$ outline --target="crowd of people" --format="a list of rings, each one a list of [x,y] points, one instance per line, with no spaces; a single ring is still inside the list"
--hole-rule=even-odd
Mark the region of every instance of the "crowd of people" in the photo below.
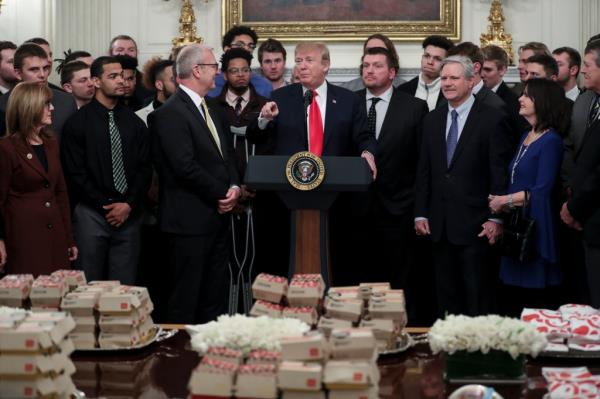
[[[357,78],[336,86],[326,80],[332,62],[325,42],[301,42],[295,48],[291,82],[285,79],[286,48],[273,37],[260,43],[255,30],[237,25],[224,34],[220,61],[210,48],[196,43],[176,49],[167,58],[152,57],[140,70],[135,39],[122,34],[111,41],[108,54],[95,58],[85,50],[65,52],[63,60],[54,59],[49,42],[37,37],[18,45],[0,40],[0,169],[0,265],[5,273],[47,274],[58,268],[84,269],[88,280],[108,279],[149,286],[156,308],[156,321],[203,324],[228,311],[230,284],[244,267],[250,273],[288,274],[290,213],[274,193],[251,190],[242,179],[251,155],[288,155],[307,150],[318,156],[362,156],[374,179],[368,192],[340,194],[329,214],[332,285],[350,285],[368,281],[390,281],[393,287],[406,289],[411,324],[426,324],[447,313],[474,315],[496,313],[517,316],[523,307],[554,307],[566,302],[600,304],[600,190],[600,34],[589,39],[582,56],[575,48],[561,47],[551,52],[544,43],[529,42],[519,48],[518,70],[521,82],[511,87],[503,80],[510,62],[504,49],[492,45],[482,48],[470,42],[455,43],[439,35],[425,38],[419,75],[407,82],[399,77],[400,61],[393,42],[380,33],[365,40]],[[527,257],[506,248],[514,215],[530,223]],[[59,60],[60,88],[48,82],[54,61]],[[258,72],[253,71],[253,54],[258,45]]]

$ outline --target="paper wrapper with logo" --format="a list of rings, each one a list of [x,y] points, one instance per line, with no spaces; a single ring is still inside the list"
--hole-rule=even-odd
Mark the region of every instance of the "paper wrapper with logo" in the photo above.
[[[596,314],[584,316],[573,317],[569,320],[569,324],[572,335],[568,342],[568,348],[586,351],[596,351],[600,350],[600,316]]]
[[[600,383],[600,376],[592,375],[586,367],[564,368],[544,367],[541,372],[548,384],[547,388],[549,393],[548,399],[564,399],[583,398],[581,399],[597,398],[600,393],[598,386]]]
[[[203,358],[199,365],[193,370],[188,384],[188,388],[192,397],[197,398],[225,397],[228,398],[233,395],[234,382],[235,376],[238,366],[230,363],[212,359],[205,359]]]
[[[351,329],[337,329],[333,330],[330,339],[330,345],[332,358],[337,359],[363,359],[370,360],[377,356],[376,345],[376,341],[371,329],[353,328]]]
[[[291,360],[298,361],[306,361],[321,360],[327,357],[327,343],[324,336],[319,333],[309,333],[300,337],[290,337],[284,338],[280,341],[281,345],[282,360],[287,361]]]
[[[283,361],[279,366],[277,375],[278,385],[281,390],[320,391],[322,384],[322,368],[321,364],[317,363],[290,361]]]
[[[344,361],[334,360],[329,360],[324,367],[323,382],[326,387],[331,390],[365,389],[378,384],[380,378],[376,363],[364,360],[348,360]]]
[[[7,275],[0,280],[0,306],[19,307],[24,307],[29,296],[34,279],[31,274],[22,274],[16,275]]]
[[[538,331],[546,335],[547,338],[550,342],[559,344],[563,343],[566,338],[570,338],[571,334],[568,321],[563,320],[561,312],[544,309],[540,309],[524,308],[521,314],[521,320],[533,325],[536,329]]]
[[[323,297],[325,285],[321,275],[319,274],[295,274],[290,283],[287,296],[289,304],[294,307],[306,306],[313,307],[318,306]]]
[[[245,399],[274,399],[278,397],[276,367],[276,365],[241,365],[238,370],[236,382],[236,398]]]
[[[282,312],[284,307],[281,305],[262,300],[257,300],[253,305],[250,311],[250,315],[255,317],[262,316],[268,316],[274,318],[279,318],[282,316]]]
[[[252,286],[253,297],[258,300],[262,300],[273,303],[280,303],[287,293],[288,287],[288,283],[287,278],[272,275],[264,273],[260,273],[256,278]]]

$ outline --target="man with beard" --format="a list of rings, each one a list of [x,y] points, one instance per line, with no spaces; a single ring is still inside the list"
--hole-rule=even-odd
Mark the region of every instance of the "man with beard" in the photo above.
[[[137,85],[137,81],[136,77],[138,64],[137,59],[127,55],[117,55],[115,57],[122,66],[123,70],[124,93],[121,99],[122,103],[133,111],[135,112],[142,108],[143,104],[135,95]]]
[[[156,94],[152,102],[145,107],[135,113],[147,124],[147,115],[162,105],[176,90],[173,67],[174,60],[164,60],[158,57],[154,57],[144,65],[144,84],[147,88],[156,90]]]
[[[91,79],[90,70],[90,66],[82,61],[71,61],[61,67],[61,85],[64,91],[73,95],[78,109],[84,105],[89,103],[94,96],[95,90],[94,85]]]
[[[14,54],[17,48],[15,44],[9,41],[0,41],[0,95],[9,91],[18,81],[14,68]]]
[[[579,52],[573,48],[569,47],[561,47],[554,50],[552,54],[557,63],[559,70],[557,81],[565,91],[565,96],[574,102],[575,102],[581,91],[577,84],[577,80],[581,66],[581,56]]]
[[[118,280],[127,285],[135,284],[140,247],[141,205],[148,191],[151,175],[148,133],[145,125],[135,114],[119,102],[124,93],[123,70],[117,58],[104,56],[95,60],[91,67],[91,74],[96,90],[94,99],[75,113],[66,123],[61,148],[64,170],[72,195],[74,233],[79,249],[79,256],[76,265],[91,280]]]

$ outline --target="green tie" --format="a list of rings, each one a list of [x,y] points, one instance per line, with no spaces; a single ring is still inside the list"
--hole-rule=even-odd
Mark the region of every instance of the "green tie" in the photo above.
[[[111,109],[108,113],[109,115],[109,128],[111,147],[112,168],[113,172],[113,179],[115,188],[119,193],[124,194],[128,188],[123,162],[122,144],[118,128],[116,125],[114,117],[114,113]]]
[[[220,154],[222,155],[221,143],[214,124],[210,115],[205,101],[202,99],[201,103],[206,122],[209,128],[211,134],[216,144]]]

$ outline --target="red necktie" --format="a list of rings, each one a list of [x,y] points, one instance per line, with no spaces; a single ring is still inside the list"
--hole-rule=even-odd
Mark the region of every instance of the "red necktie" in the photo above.
[[[320,109],[316,100],[317,95],[318,95],[316,91],[313,91],[313,96],[309,112],[309,151],[314,154],[320,157],[322,155],[323,145],[323,127]]]

